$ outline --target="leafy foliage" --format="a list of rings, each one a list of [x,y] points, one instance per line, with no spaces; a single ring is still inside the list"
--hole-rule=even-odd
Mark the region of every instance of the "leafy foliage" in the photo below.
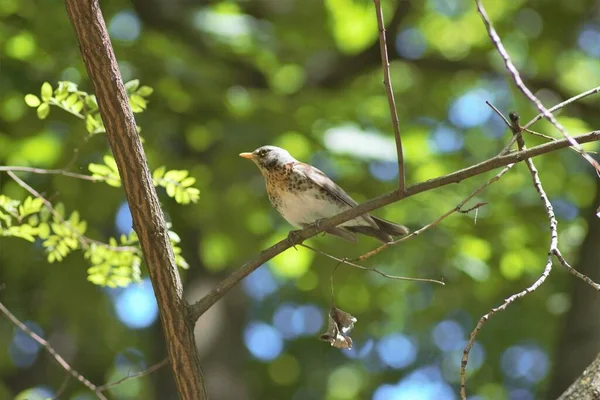
[[[153,176],[153,184],[157,187],[164,187],[168,196],[175,199],[178,204],[186,204],[198,202],[200,191],[196,188],[191,186],[197,182],[194,177],[189,176],[189,171],[185,170],[171,170],[167,171],[165,166],[161,166],[154,171]],[[105,164],[89,164],[88,168],[92,173],[94,178],[104,181],[111,186],[120,187],[121,182],[116,163],[113,157],[109,155],[105,155],[103,159]]]
[[[87,271],[89,281],[98,285],[112,287],[124,287],[133,282],[141,282],[141,270],[142,256],[137,235],[133,230],[129,235],[121,235],[119,239],[110,238],[108,243],[99,242],[86,237],[87,222],[81,219],[78,211],[73,211],[67,219],[63,203],[58,203],[52,208],[44,204],[42,199],[29,196],[23,201],[12,199],[4,195],[0,195],[0,235],[5,236],[11,236],[21,238],[33,243],[38,240],[46,251],[48,263],[63,261],[72,251],[83,250],[85,258],[90,262],[91,266]],[[169,230],[169,236],[175,256],[176,264],[182,268],[190,267],[181,254],[180,239],[176,233]]]
[[[75,210],[67,217],[64,206],[61,202],[53,206],[44,203],[43,199],[29,196],[23,202],[0,194],[0,233],[4,236],[18,237],[34,243],[38,240],[45,250],[49,264],[62,261],[73,251],[82,250],[85,258],[91,265],[88,269],[88,281],[98,285],[112,287],[124,287],[133,282],[140,282],[142,257],[137,236],[134,231],[117,239],[111,237],[107,243],[99,242],[86,237],[87,221],[81,220],[79,212]],[[32,108],[36,108],[38,117],[43,120],[48,117],[50,106],[56,106],[85,121],[88,134],[93,135],[106,131],[101,120],[95,95],[79,90],[75,82],[61,81],[55,91],[47,81],[42,85],[39,97],[33,94],[26,94],[25,103]],[[153,176],[153,185],[164,187],[167,194],[181,204],[199,201],[199,190],[193,186],[196,181],[187,170],[168,170],[163,166],[155,170]],[[102,181],[113,187],[121,187],[121,181],[116,162],[112,156],[106,154],[103,158],[104,164],[89,163],[88,168],[95,180]],[[147,108],[147,98],[154,90],[148,86],[141,86],[138,79],[125,83],[133,111],[139,113]],[[176,265],[182,268],[189,268],[188,264],[181,253],[180,238],[175,232],[169,230],[169,236],[175,256]]]
[[[105,128],[99,112],[97,100],[95,95],[79,90],[78,85],[73,82],[67,81],[59,81],[56,89],[53,89],[51,84],[47,82],[43,82],[40,92],[40,98],[34,94],[27,94],[25,97],[25,103],[31,107],[36,108],[37,116],[41,119],[46,119],[50,112],[50,106],[55,106],[66,111],[79,118],[85,120],[86,130],[91,135],[105,132]],[[154,91],[150,86],[141,86],[138,79],[127,82],[125,85],[129,99],[130,104],[134,113],[141,113],[147,108],[148,98]],[[142,131],[139,127],[137,131]]]

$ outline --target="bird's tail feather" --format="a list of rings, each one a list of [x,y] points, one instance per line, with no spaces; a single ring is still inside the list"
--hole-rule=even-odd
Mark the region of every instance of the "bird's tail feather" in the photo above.
[[[362,234],[376,238],[385,244],[393,240],[392,236],[391,236],[381,229],[374,228],[370,226],[349,226],[343,228],[350,231]]]
[[[358,241],[355,235],[351,232],[344,229],[340,227],[331,227],[333,228],[329,228],[324,232],[337,236],[346,240],[353,243],[357,243]]]
[[[392,236],[403,236],[409,234],[409,229],[402,225],[397,224],[372,216],[371,216],[381,230]]]

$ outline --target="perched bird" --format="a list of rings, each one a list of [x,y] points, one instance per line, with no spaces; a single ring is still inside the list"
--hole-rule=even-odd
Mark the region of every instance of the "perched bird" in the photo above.
[[[273,146],[263,146],[250,153],[240,153],[241,157],[252,160],[258,167],[265,179],[268,196],[275,209],[291,224],[296,227],[303,228],[322,219],[329,218],[358,205],[347,193],[320,170],[312,166],[298,161],[287,151],[281,148]],[[394,236],[406,235],[408,231],[407,227],[383,220],[367,213],[333,228],[328,228],[325,232],[338,236],[352,242],[358,242],[354,233],[358,233],[373,237],[385,243],[392,241]]]

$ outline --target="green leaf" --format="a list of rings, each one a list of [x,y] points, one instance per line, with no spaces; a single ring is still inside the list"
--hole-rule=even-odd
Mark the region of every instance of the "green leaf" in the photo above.
[[[41,91],[41,97],[44,102],[46,102],[52,98],[53,91],[52,86],[49,82],[45,82],[42,84]]]
[[[164,175],[166,170],[166,168],[165,166],[161,166],[156,169],[153,174],[153,180],[156,182],[153,184],[157,185],[159,184],[156,181],[160,180]]]
[[[106,165],[110,167],[113,171],[117,172],[118,170],[118,168],[115,159],[110,155],[105,155],[103,158],[104,161]]]
[[[83,101],[79,100],[71,108],[73,112],[78,113],[83,109],[84,103]]]
[[[50,109],[48,103],[42,103],[37,109],[37,114],[39,118],[43,120],[44,119],[49,115]]]
[[[153,92],[154,89],[148,86],[143,86],[138,89],[137,94],[141,96],[146,97],[150,96]]]
[[[189,175],[189,171],[185,170],[169,170],[165,175],[165,180],[178,182],[179,183]]]
[[[25,103],[30,107],[38,107],[41,103],[40,99],[35,95],[31,94],[27,94],[25,97]]]
[[[177,187],[176,185],[172,183],[168,183],[166,186],[166,191],[168,196],[170,197],[174,197]]]
[[[130,104],[132,108],[133,112],[134,112],[138,113],[143,111],[147,106],[147,101],[142,97],[138,95],[134,94],[130,96]]]
[[[140,83],[138,79],[135,79],[125,83],[125,87],[128,93],[130,93],[135,92],[138,88]]]
[[[99,125],[97,121],[92,114],[87,114],[86,117],[86,129],[90,134],[94,132],[98,126]]]
[[[78,100],[79,98],[76,93],[75,95],[74,93],[70,95],[69,95],[67,99],[65,101],[65,105],[69,108],[71,108]]]
[[[184,187],[187,187],[191,186],[196,182],[196,178],[192,177],[187,177],[181,181],[181,185]]]
[[[98,164],[90,163],[88,166],[89,171],[96,175],[103,177],[105,177],[111,175],[113,171],[107,166],[102,164]]]
[[[98,105],[97,100],[95,95],[89,95],[85,97],[85,103],[86,105],[90,110],[91,111],[98,109]]]

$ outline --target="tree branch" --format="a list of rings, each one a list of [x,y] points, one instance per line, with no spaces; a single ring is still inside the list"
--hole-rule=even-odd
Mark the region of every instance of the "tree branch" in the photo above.
[[[222,281],[204,297],[190,307],[190,320],[195,321],[240,281],[267,261],[291,247],[329,228],[340,224],[361,215],[408,197],[482,174],[491,170],[564,148],[569,147],[569,142],[565,139],[543,144],[524,150],[496,156],[480,163],[437,178],[409,186],[403,194],[396,190],[368,201],[328,219],[299,231],[294,235],[296,242],[291,241],[289,237],[262,251],[254,258],[246,262]],[[600,140],[600,130],[574,137],[579,143],[586,143]]]
[[[525,296],[534,291],[543,284],[549,275],[552,268],[553,252],[558,246],[558,241],[557,222],[552,205],[544,190],[537,170],[532,160],[528,158],[525,162],[531,174],[533,185],[540,197],[545,208],[549,223],[551,236],[547,261],[543,272],[537,280],[532,285],[520,292],[513,295],[506,299],[502,305],[493,309],[481,318],[472,332],[468,342],[464,350],[461,365],[461,385],[460,394],[462,400],[466,400],[466,369],[470,351],[478,334],[486,322],[497,312],[505,310],[511,303],[520,298]],[[520,151],[525,150],[525,144],[519,128],[514,134],[517,138],[518,147]],[[514,122],[512,116],[517,114],[511,114],[511,118],[518,128],[518,116]]]
[[[335,256],[329,254],[313,247],[305,244],[300,244],[300,246],[304,247],[318,254],[320,254],[336,261],[353,267],[359,269],[376,273],[386,278],[396,280],[414,281],[418,282],[437,283],[435,284],[446,285],[443,281],[427,278],[419,278],[399,276],[390,275],[381,271],[374,267],[367,267],[356,264],[345,258],[339,258]]]
[[[541,102],[529,89],[522,80],[518,71],[512,62],[509,55],[504,46],[499,36],[490,21],[481,0],[475,0],[479,12],[489,35],[498,52],[504,61],[507,69],[516,85],[523,94],[534,104],[541,114],[554,125],[568,141],[573,148],[578,152],[600,173],[600,165],[588,154],[582,148],[556,119],[550,110],[545,108]],[[597,89],[592,89],[592,93],[596,93]]]
[[[101,386],[98,386],[97,391],[104,391],[112,387],[118,386],[124,382],[132,379],[136,379],[150,374],[168,364],[169,360],[170,359],[166,358],[161,361],[151,366],[145,370],[132,374],[128,374],[127,376]]]
[[[29,167],[19,166],[0,166],[0,172],[28,172],[37,174],[48,175],[61,175],[78,179],[86,180],[90,181],[95,182],[106,180],[105,178],[70,172],[66,170],[60,169],[45,169]]]
[[[140,243],[149,272],[159,309],[166,344],[179,396],[184,400],[199,400],[208,399],[199,363],[193,331],[194,324],[187,319],[188,307],[183,297],[183,290],[169,239],[165,221],[132,113],[99,4],[98,0],[66,0],[66,8],[77,37],[85,66],[94,88],[109,144],[114,155]]]
[[[46,350],[56,361],[63,369],[96,394],[97,397],[102,400],[108,400],[102,393],[98,391],[98,387],[91,382],[77,371],[72,368],[55,350],[49,343],[30,329],[12,314],[4,304],[0,302],[0,311],[15,325],[24,332],[36,342],[46,349]]]
[[[496,312],[504,310],[514,301],[529,294],[534,291],[542,285],[550,274],[552,267],[553,256],[557,256],[562,265],[566,267],[569,272],[588,283],[597,290],[600,290],[600,285],[594,283],[591,279],[571,268],[561,255],[558,249],[558,235],[557,222],[552,205],[544,189],[537,169],[532,159],[524,160],[531,175],[533,185],[544,205],[550,229],[550,241],[547,261],[543,272],[540,276],[532,285],[520,292],[513,295],[506,299],[502,305],[493,309],[481,318],[472,332],[468,342],[464,350],[461,365],[461,385],[460,394],[462,400],[466,400],[466,370],[469,354],[471,349],[474,344],[476,337],[482,328]],[[522,136],[522,129],[519,124],[519,116],[515,113],[510,113],[511,126],[520,151],[524,151],[526,148],[524,140]]]
[[[392,125],[396,143],[398,170],[398,191],[403,194],[405,190],[405,168],[402,144],[399,126],[399,121],[392,87],[391,83],[390,66],[389,62],[383,13],[380,0],[373,0],[375,7],[377,19],[379,43],[384,82],[386,90],[388,101]]]
[[[403,242],[413,237],[420,235],[425,231],[435,226],[436,226],[449,216],[457,212],[467,213],[468,212],[478,208],[486,203],[479,203],[467,210],[462,210],[462,207],[470,200],[490,185],[498,180],[515,165],[513,164],[509,164],[497,174],[474,191],[455,207],[438,218],[434,221],[415,231],[410,233],[410,234],[390,243],[386,243],[358,257],[353,261],[363,261],[398,243]]]

